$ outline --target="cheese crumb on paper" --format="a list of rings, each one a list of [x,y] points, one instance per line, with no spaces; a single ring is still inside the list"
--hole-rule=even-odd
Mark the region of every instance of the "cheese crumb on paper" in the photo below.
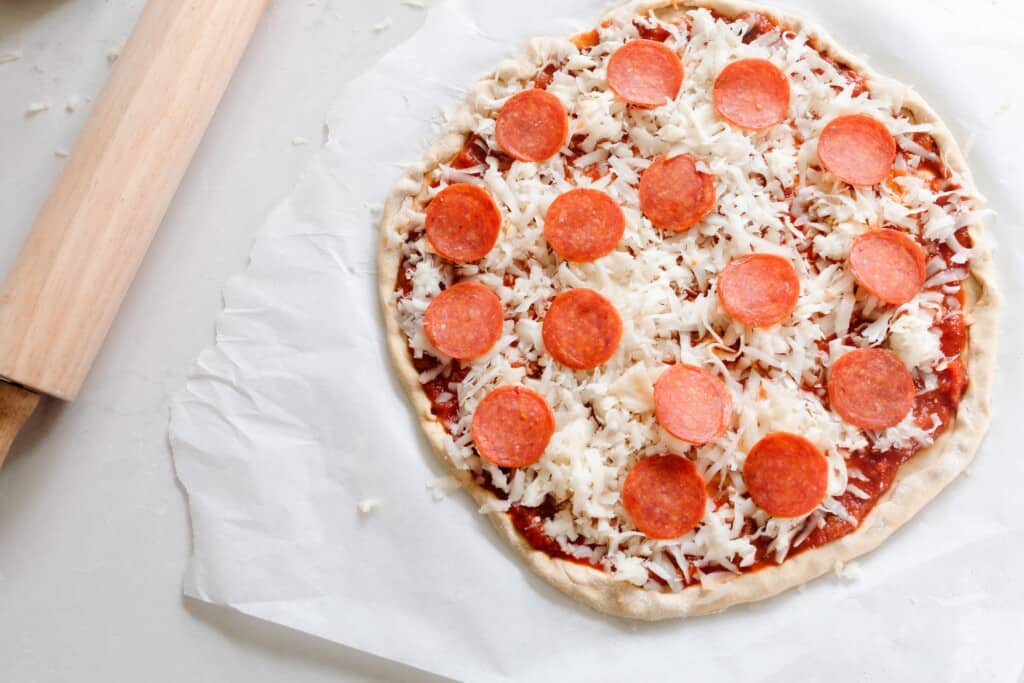
[[[402,0],[401,4],[408,7],[419,9],[426,9],[426,4],[420,0]]]
[[[42,112],[47,111],[50,107],[50,103],[46,101],[35,101],[29,103],[26,109],[26,116],[33,116]]]
[[[23,56],[22,50],[14,50],[4,53],[0,54],[0,64],[12,62],[20,60]]]
[[[63,148],[56,148],[54,151],[54,155],[59,158],[66,158],[70,156],[70,152]]]
[[[120,56],[124,48],[124,41],[121,41],[120,43],[113,47],[107,50],[106,57],[109,65],[113,65],[117,60]]]
[[[389,15],[381,21],[372,25],[371,28],[374,33],[379,33],[384,31],[390,28],[393,23],[392,19]]]
[[[68,97],[65,107],[67,112],[72,113],[80,106],[82,99],[80,95],[76,94],[73,94]]]
[[[860,580],[863,574],[861,566],[855,562],[851,562],[845,563],[841,562],[837,562],[834,568],[834,572],[837,577],[849,582],[854,582]]]
[[[291,139],[291,144],[294,146],[304,146],[308,144],[308,139],[304,137],[300,136],[293,136]]]
[[[452,476],[447,475],[429,481],[426,486],[431,492],[431,494],[435,501],[441,501],[450,493],[460,488],[459,482]]]
[[[357,504],[357,508],[360,513],[364,515],[367,515],[380,506],[380,501],[375,498],[366,498],[361,500]]]

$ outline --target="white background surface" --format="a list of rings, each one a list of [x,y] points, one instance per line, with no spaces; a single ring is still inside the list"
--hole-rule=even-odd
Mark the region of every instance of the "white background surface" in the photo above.
[[[314,147],[292,147],[292,135],[318,142],[323,115],[342,83],[423,21],[421,13],[394,3],[321,2],[309,8],[303,0],[278,0],[261,27],[163,227],[79,402],[67,407],[48,406],[34,422],[0,477],[0,677],[10,681],[119,680],[291,680],[432,680],[403,668],[179,597],[188,547],[188,530],[181,493],[175,486],[165,443],[167,402],[197,352],[209,343],[224,281],[243,267],[254,229],[277,199],[287,194]],[[23,49],[24,59],[0,67],[0,272],[5,272],[60,164],[52,149],[70,146],[87,108],[68,115],[62,107],[69,94],[94,95],[107,72],[106,51],[125,36],[141,4],[91,0],[0,3],[0,51]],[[1013,681],[1022,661],[1008,633],[1006,642],[971,645],[990,611],[999,607],[993,579],[1020,591],[1008,574],[942,575],[946,557],[937,552],[935,573],[918,574],[924,564],[910,564],[889,544],[865,562],[870,587],[873,566],[902,564],[905,571],[897,586],[906,603],[905,624],[880,624],[858,644],[819,632],[800,667],[842,659],[843,672],[829,671],[829,681],[887,678],[864,648],[908,647],[902,642],[924,620],[946,629],[929,642],[936,648],[963,648],[962,667],[949,672],[954,680],[976,670],[984,678]],[[923,68],[900,58],[922,41],[954,43],[965,15],[952,14],[953,2],[938,3],[937,33],[912,35],[913,13],[891,18],[890,30],[869,30],[885,5],[874,1],[870,6],[832,12],[846,20],[828,22],[832,33],[855,52],[868,52],[883,72],[920,85]],[[992,71],[991,54],[1005,52],[1008,66],[1021,57],[1019,38],[982,54],[966,45],[933,70],[933,79],[921,85],[926,98],[947,116],[957,136],[978,135],[986,149],[999,149],[990,138],[1010,126],[995,119],[988,130],[962,125],[960,96],[993,113],[1004,106],[1019,120],[1020,91],[944,90],[941,75],[952,70],[957,83],[970,82],[965,69]],[[970,488],[960,481],[927,514],[917,532],[937,540],[943,536],[937,521],[967,502]],[[992,194],[999,178],[1020,178],[1020,165],[1009,156],[974,159],[982,189]],[[885,606],[891,592],[844,589],[837,609],[853,600],[865,614]],[[959,581],[954,602],[932,600],[948,576]],[[27,120],[23,113],[29,101],[49,99],[54,108]],[[1003,230],[1019,227],[1019,202],[998,223]],[[377,36],[368,27],[389,15],[396,23]],[[989,471],[1010,453],[983,453]],[[782,663],[773,673],[781,679],[798,671]],[[1021,355],[1015,351],[1002,356],[1019,367]],[[1012,286],[1019,291],[1020,275],[1010,275]],[[996,421],[1009,415],[997,404]],[[914,670],[911,661],[896,670]],[[809,590],[829,589],[820,582]]]

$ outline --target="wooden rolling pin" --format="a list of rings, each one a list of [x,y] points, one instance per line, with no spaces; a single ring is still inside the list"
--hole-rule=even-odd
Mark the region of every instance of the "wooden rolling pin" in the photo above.
[[[43,206],[0,294],[0,465],[17,433],[44,395],[67,401],[75,399],[136,272],[266,6],[268,0],[149,0],[59,177]]]

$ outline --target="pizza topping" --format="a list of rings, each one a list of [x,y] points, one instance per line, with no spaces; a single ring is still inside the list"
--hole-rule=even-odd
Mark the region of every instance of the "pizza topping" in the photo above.
[[[494,134],[498,145],[505,153],[517,160],[528,162],[539,162],[551,158],[561,150],[568,137],[568,116],[564,106],[559,98],[543,89],[534,88],[520,92],[507,100],[498,113]]]
[[[712,211],[717,200],[714,176],[698,171],[695,159],[687,154],[671,157],[662,157],[653,162],[642,174],[639,185],[639,200],[641,209],[656,228],[671,231],[684,231],[698,223]]]
[[[754,130],[762,130],[778,124],[786,118],[790,101],[790,88],[788,80],[781,70],[766,59],[742,59],[730,63],[721,71],[714,84],[713,99],[716,110],[726,120],[739,127]]]
[[[681,88],[684,75],[683,65],[677,53],[662,42],[644,39],[637,39],[628,42],[614,52],[608,61],[607,68],[608,87],[618,96],[630,104],[644,108],[659,107],[676,98]]]
[[[486,148],[486,144],[479,135],[472,134],[467,137],[462,148],[450,164],[451,168],[459,170],[466,169],[473,169],[482,167],[485,163],[488,152]]]
[[[854,186],[870,186],[879,184],[889,176],[896,156],[897,146],[891,133],[883,124],[873,117],[861,114],[836,117],[824,127],[818,140],[817,153],[822,165],[840,179]]]
[[[901,360],[892,352],[884,349],[870,348],[851,351],[843,355],[833,364],[828,380],[828,395],[832,408],[847,422],[861,428],[877,430],[888,428],[900,423],[910,412],[913,406],[916,390],[912,376]]]
[[[600,37],[599,33],[595,28],[588,31],[582,32],[571,37],[570,41],[575,45],[578,50],[583,51],[593,47],[600,42]]]
[[[732,418],[732,400],[727,388],[722,380],[701,368],[685,364],[675,364],[663,373],[654,386],[655,414],[660,425],[674,437],[692,444],[701,445],[716,440],[724,433]]]
[[[613,356],[619,345],[623,330],[621,318],[612,304],[600,294],[590,289],[579,288],[562,293],[554,299],[543,321],[542,333],[544,345],[553,358],[560,363],[576,370],[592,369],[606,362]]]
[[[745,325],[761,328],[774,326],[791,315],[797,304],[800,293],[800,280],[792,264],[786,259],[776,255],[759,253],[746,255],[733,259],[719,275],[717,285],[718,296],[724,309],[731,317]]]
[[[779,29],[773,20],[760,12],[748,11],[739,15],[737,19],[747,25],[748,29],[743,33],[742,40],[744,43],[748,44],[764,35]]]
[[[492,390],[478,405],[472,419],[471,430],[473,442],[481,457],[500,467],[514,468],[525,467],[539,461],[555,431],[555,420],[552,412],[543,396],[525,387],[504,385]]]
[[[628,105],[607,88],[607,60],[638,33],[629,16],[610,21],[580,44],[550,38],[529,51],[530,68],[502,69],[472,90],[470,106],[452,119],[452,130],[473,140],[451,163],[425,169],[423,195],[407,197],[388,240],[403,253],[393,302],[420,381],[445,432],[446,453],[454,465],[495,494],[486,511],[524,509],[533,531],[523,541],[550,555],[553,548],[599,566],[615,579],[669,592],[777,562],[852,532],[896,479],[900,466],[955,423],[963,374],[955,371],[970,329],[963,285],[981,248],[970,239],[981,207],[966,176],[945,165],[934,123],[906,109],[902,89],[879,86],[862,93],[856,73],[817,50],[812,39],[767,17],[753,17],[750,46],[740,43],[744,22],[693,8],[672,25],[652,14],[643,23],[663,27],[688,76],[674,101],[651,111]],[[658,372],[682,361],[707,370],[725,384],[735,408],[721,437],[686,452],[710,484],[703,523],[677,541],[654,540],[637,532],[621,503],[624,478],[645,455],[684,447],[662,425],[654,406]],[[741,477],[745,449],[777,430],[804,435],[828,449],[830,491],[811,516],[777,518],[755,503]],[[495,386],[525,384],[543,391],[559,426],[540,462],[511,471],[495,466],[473,447],[471,426],[477,406]],[[917,391],[910,413],[891,427],[871,431],[846,420],[828,390],[830,368],[853,348],[891,348],[912,372]],[[453,183],[468,181],[486,187],[504,216],[500,242],[478,262],[456,266],[436,253],[421,228],[426,199]],[[583,373],[554,359],[544,344],[544,315],[556,294],[580,288],[601,292],[625,321],[620,350],[594,370]],[[470,279],[498,293],[507,319],[495,348],[473,363],[452,361],[435,353],[423,329],[424,310],[448,285]],[[787,260],[800,276],[797,308],[769,330],[751,328],[729,312],[716,289],[731,260],[766,251]],[[726,64],[755,55],[784,67],[792,94],[785,121],[758,135],[723,120],[714,101],[714,81]],[[577,187],[603,192],[620,206],[629,224],[615,248],[595,262],[567,261],[545,239],[545,214],[558,198]],[[514,163],[495,140],[495,107],[540,82],[571,111],[571,135],[558,153],[542,164]],[[897,142],[896,158],[883,183],[855,188],[838,180],[814,155],[823,127],[840,113],[865,115],[884,125]],[[850,253],[866,226],[896,229],[925,250],[928,281],[910,300],[896,308],[867,293]],[[683,152],[694,156],[692,168],[707,176],[710,216],[682,221],[697,229],[667,232],[657,213],[685,194],[670,186],[650,209],[659,163]],[[868,248],[866,261],[877,270],[884,261]]]
[[[424,333],[435,348],[446,356],[461,360],[469,360],[482,356],[491,349],[501,336],[503,321],[503,309],[499,299],[495,293],[483,285],[475,282],[460,282],[446,289],[431,302],[424,313],[423,324]]]
[[[821,503],[827,492],[829,467],[827,459],[816,446],[802,436],[785,432],[774,432],[760,439],[749,452],[743,467],[743,478],[750,495],[757,505],[773,516],[781,518],[801,517],[810,513]]]
[[[592,189],[574,189],[561,195],[551,204],[546,213],[544,225],[545,238],[556,254],[569,261],[578,262],[592,261],[608,254],[617,246],[625,231],[625,216],[618,204],[605,192]]]
[[[449,186],[440,192],[426,207],[425,229],[427,238],[434,250],[445,259],[458,263],[466,263],[482,259],[496,245],[502,222],[501,214],[495,202],[486,191],[475,185],[462,183]]]
[[[639,16],[633,19],[632,24],[635,27],[640,38],[650,40],[661,42],[665,42],[672,37],[672,33],[658,22],[649,20]]]
[[[903,232],[887,228],[867,231],[854,241],[849,258],[850,269],[858,283],[874,296],[889,304],[898,305],[908,302],[920,291],[926,280],[926,254],[918,243]]]
[[[635,527],[651,539],[674,539],[688,533],[699,525],[705,513],[707,496],[705,482],[693,462],[679,455],[667,454],[646,457],[640,460],[628,474],[622,488],[622,503]]]

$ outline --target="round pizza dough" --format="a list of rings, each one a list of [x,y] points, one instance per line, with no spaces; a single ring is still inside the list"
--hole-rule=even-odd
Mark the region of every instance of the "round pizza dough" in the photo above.
[[[692,584],[677,592],[662,592],[639,587],[591,567],[554,558],[530,546],[501,510],[487,513],[501,536],[516,549],[533,571],[570,596],[602,612],[628,618],[656,620],[713,613],[738,604],[764,599],[813,579],[877,547],[966,469],[977,451],[989,423],[989,397],[994,371],[999,303],[982,223],[976,222],[967,227],[978,249],[972,258],[970,275],[963,285],[966,293],[965,314],[970,325],[971,342],[965,354],[970,383],[950,426],[932,445],[919,451],[900,467],[893,483],[856,530],[832,542],[791,556],[779,565],[727,577],[716,583]],[[445,430],[431,411],[431,404],[420,385],[399,320],[394,293],[401,256],[401,237],[407,228],[399,217],[403,203],[424,193],[426,175],[459,152],[466,138],[462,133],[448,133],[427,152],[421,162],[404,174],[388,198],[382,220],[378,262],[379,292],[384,311],[387,339],[394,365],[434,451],[464,488],[482,505],[495,502],[495,495],[475,483],[469,471],[455,467],[445,451]],[[799,19],[767,8],[738,0],[651,0],[628,3],[609,16],[629,16],[654,11],[660,19],[703,6],[728,17],[751,11],[769,16],[785,27],[806,32],[809,42],[824,54],[864,75],[870,87],[893,83],[835,43],[825,32]],[[930,123],[945,165],[959,174],[965,190],[978,197],[965,160],[950,131],[924,101],[912,91],[905,97],[905,109],[917,123]]]

